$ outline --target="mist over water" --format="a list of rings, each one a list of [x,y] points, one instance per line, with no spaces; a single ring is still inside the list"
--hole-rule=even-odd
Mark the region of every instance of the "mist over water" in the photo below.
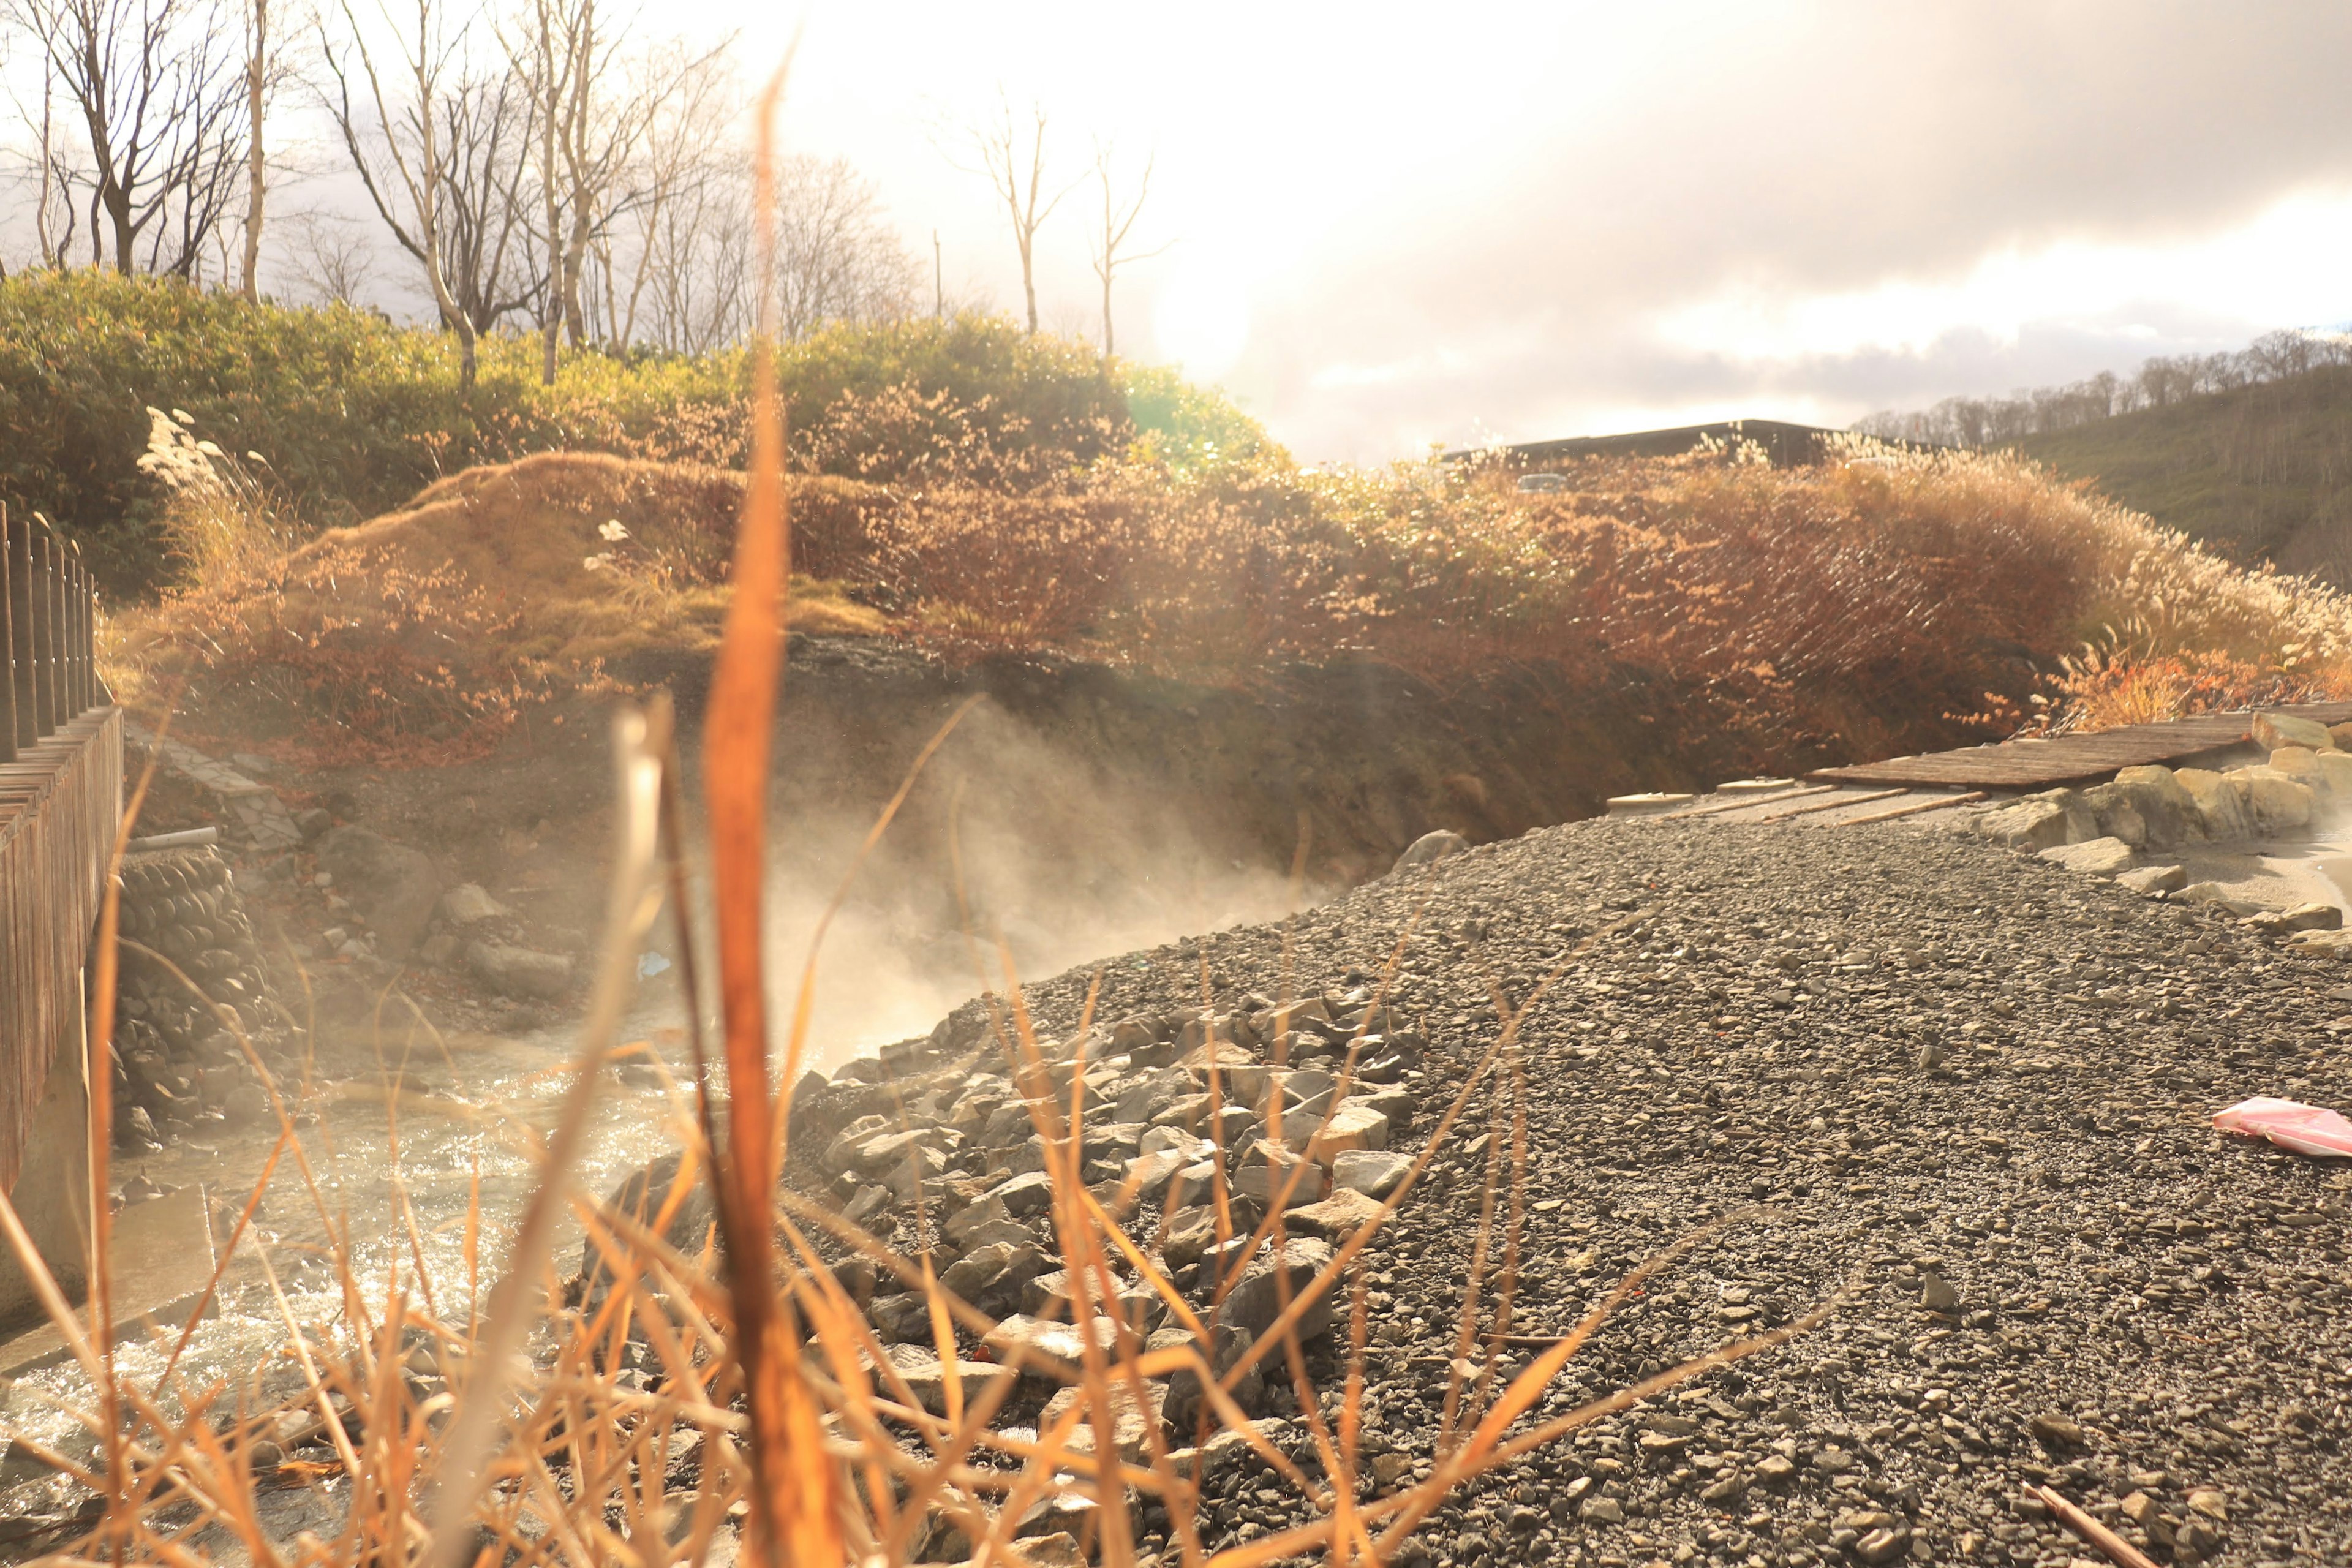
[[[862,869],[826,932],[816,973],[808,1060],[824,1068],[929,1029],[948,1012],[988,985],[1003,988],[1001,939],[1019,981],[1038,982],[1066,970],[1230,926],[1274,920],[1328,895],[1328,889],[1293,886],[1286,873],[1248,862],[1216,841],[1216,827],[1149,785],[1107,773],[999,712],[982,709],[926,774],[888,835]],[[780,1047],[814,933],[875,818],[859,811],[782,805],[772,817],[766,948]]]

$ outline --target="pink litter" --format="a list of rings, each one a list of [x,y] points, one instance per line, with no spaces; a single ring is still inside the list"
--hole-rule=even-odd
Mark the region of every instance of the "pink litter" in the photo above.
[[[2253,1097],[2212,1114],[2215,1129],[2267,1140],[2292,1152],[2306,1155],[2352,1157],[2352,1123],[2337,1111],[2271,1097]]]

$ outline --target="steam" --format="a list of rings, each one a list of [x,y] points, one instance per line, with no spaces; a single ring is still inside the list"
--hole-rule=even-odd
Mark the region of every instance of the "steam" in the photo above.
[[[809,1061],[829,1067],[892,1041],[921,1034],[984,985],[1002,987],[1000,936],[1023,983],[1185,936],[1278,917],[1322,895],[1264,866],[1265,849],[1213,802],[1188,795],[1179,781],[1103,768],[1086,744],[1059,742],[991,703],[968,718],[927,772],[829,928],[817,971]],[[780,785],[772,823],[768,947],[777,1017],[789,1017],[810,939],[891,786],[841,791],[842,780],[811,781],[805,767]],[[900,733],[881,749],[911,757],[925,738]],[[803,746],[803,756],[840,756]]]

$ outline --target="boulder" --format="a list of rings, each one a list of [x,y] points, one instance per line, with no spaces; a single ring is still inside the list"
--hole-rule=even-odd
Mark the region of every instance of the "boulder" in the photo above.
[[[2030,795],[1976,818],[1973,830],[1996,843],[2037,851],[2069,844],[2084,842],[2101,837],[2096,814],[2079,791],[2062,788]]]
[[[1332,1175],[1336,1187],[1357,1192],[1376,1199],[1386,1199],[1402,1183],[1412,1165],[1411,1158],[1398,1152],[1359,1150],[1338,1153],[1332,1163]]]
[[[989,1195],[1000,1201],[1008,1214],[1017,1219],[1046,1212],[1053,1201],[1052,1180],[1040,1169],[1014,1176],[993,1190]]]
[[[933,1338],[928,1300],[922,1292],[908,1291],[875,1297],[868,1309],[868,1316],[874,1324],[878,1337],[886,1342],[926,1344]]]
[[[2257,832],[2271,836],[2300,832],[2309,826],[2317,805],[2316,793],[2308,785],[2284,772],[2263,765],[2231,770],[2225,777],[2242,782],[2251,818]]]
[[[568,956],[546,953],[502,942],[483,940],[470,944],[467,951],[467,964],[477,979],[494,991],[511,996],[545,999],[561,996],[570,986],[574,963]]]
[[[2268,934],[2278,935],[2314,931],[2336,931],[2343,928],[2343,910],[2330,903],[2308,902],[2284,910],[2265,910],[2246,918],[2244,923]]]
[[[2187,885],[2187,871],[2180,866],[2153,866],[2120,873],[2114,879],[2118,886],[2145,896],[2178,892]]]
[[[1122,1459],[1132,1466],[1150,1463],[1150,1432],[1156,1427],[1163,1447],[1171,1435],[1165,1420],[1166,1385],[1148,1379],[1143,1384],[1144,1399],[1139,1405],[1131,1384],[1120,1379],[1111,1384],[1110,1411],[1114,1447]],[[1093,1410],[1083,1387],[1069,1387],[1054,1395],[1037,1419],[1041,1435],[1076,1411],[1076,1419],[1065,1440],[1065,1450],[1073,1453],[1093,1453],[1097,1435]]]
[[[716,1223],[716,1211],[708,1182],[698,1175],[681,1183],[682,1156],[671,1152],[629,1173],[610,1193],[604,1206],[608,1213],[625,1216],[635,1225],[652,1230],[667,1209],[671,1216],[659,1232],[671,1248],[689,1258],[698,1257]],[[612,1281],[595,1238],[583,1240],[580,1266],[584,1299],[593,1303],[600,1300]]]
[[[2341,959],[2352,956],[2352,930],[2336,929],[2311,929],[2294,932],[2286,939],[2285,945],[2294,950],[2316,955]]]
[[[1364,1194],[1341,1187],[1318,1203],[1287,1211],[1283,1223],[1286,1228],[1339,1244],[1378,1218],[1383,1213],[1383,1205]]]
[[[2242,783],[2231,775],[2211,770],[2185,768],[2173,771],[2175,780],[2192,799],[2207,837],[2217,840],[2238,840],[2252,837],[2256,828]]]
[[[1025,1285],[1048,1268],[1045,1254],[1034,1245],[1013,1246],[1002,1243],[977,1247],[949,1268],[941,1277],[941,1285],[991,1317],[1002,1317],[1018,1309]]]
[[[1283,1129],[1286,1144],[1304,1151],[1307,1158],[1328,1167],[1340,1153],[1362,1150],[1381,1150],[1386,1148],[1390,1129],[1389,1119],[1379,1111],[1353,1101],[1346,1101],[1331,1110],[1327,1118],[1312,1112],[1294,1112],[1285,1117]]]
[[[2313,791],[2315,798],[2326,798],[2328,793],[2328,782],[2320,766],[2318,752],[2300,746],[2277,748],[2270,753],[2267,766],[2302,784]]]
[[[420,851],[391,842],[364,828],[348,826],[331,829],[317,841],[317,866],[331,876],[332,887],[351,899],[376,933],[380,956],[394,963],[406,958],[425,934],[441,894],[441,882],[430,858]]]
[[[2086,802],[2093,806],[2102,835],[2120,841],[2136,849],[2147,847],[2148,839],[2148,829],[2145,819],[2129,799],[2128,793],[2111,783],[2084,791]]]
[[[508,915],[510,911],[489,896],[485,889],[476,883],[463,883],[448,889],[440,899],[439,909],[442,919],[452,925],[464,926]]]
[[[2062,846],[2042,851],[2040,858],[2063,866],[2080,874],[2108,877],[2131,868],[2136,859],[2131,847],[2118,837],[2101,837],[2079,844]]]
[[[1454,831],[1440,829],[1423,835],[1404,850],[1392,868],[1391,875],[1431,865],[1466,852],[1471,847],[1467,839]]]
[[[945,1417],[948,1408],[948,1384],[951,1379],[959,1385],[963,1405],[968,1407],[988,1394],[998,1383],[1018,1375],[996,1363],[959,1359],[944,1364],[933,1351],[915,1342],[899,1342],[886,1351],[892,1367],[921,1408],[934,1415]],[[884,1393],[891,1392],[887,1381],[878,1377],[877,1381]]]
[[[1286,1239],[1278,1258],[1270,1251],[1251,1263],[1218,1310],[1216,1321],[1220,1331],[1220,1363],[1228,1365],[1239,1351],[1265,1332],[1283,1310],[1283,1281],[1286,1279],[1288,1296],[1294,1302],[1309,1291],[1320,1271],[1331,1263],[1336,1254],[1330,1245],[1317,1238],[1299,1237]],[[1330,1293],[1327,1290],[1314,1299],[1297,1321],[1297,1331],[1301,1340],[1326,1331],[1334,1320]]]
[[[2338,804],[2352,802],[2352,754],[2338,751],[2314,752],[2316,768],[2324,785],[2323,793]]]
[[[1280,1163],[1265,1163],[1244,1165],[1231,1181],[1232,1191],[1262,1205],[1272,1204],[1276,1194],[1287,1189],[1286,1207],[1300,1207],[1321,1200],[1328,1187],[1325,1169],[1320,1163],[1299,1162],[1296,1154],[1286,1155]]]
[[[2210,904],[2242,918],[2262,912],[2262,906],[2238,898],[2225,885],[2210,880],[2188,884],[2173,895],[2173,901],[2194,904]]]
[[[2111,784],[2098,787],[2110,793],[2141,819],[2145,836],[2140,847],[2163,851],[2206,837],[2204,824],[2197,802],[2172,770],[2155,764],[2123,768]]]
[[[2268,751],[2284,747],[2300,747],[2316,751],[2331,749],[2336,743],[2327,727],[2309,719],[2273,712],[2256,714],[2252,721],[2252,732],[2254,742]]]

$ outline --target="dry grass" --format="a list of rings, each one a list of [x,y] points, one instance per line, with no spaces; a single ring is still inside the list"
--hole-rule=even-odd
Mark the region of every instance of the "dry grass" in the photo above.
[[[197,585],[113,620],[110,664],[119,694],[132,701],[178,690],[185,726],[200,732],[232,732],[319,765],[354,760],[418,763],[456,761],[488,750],[524,706],[552,692],[595,685],[605,663],[647,648],[713,649],[728,598],[723,581],[744,477],[698,467],[566,453],[471,470],[427,489],[402,511],[319,537],[289,553],[253,542],[268,520],[258,507],[237,512],[232,490],[200,490],[184,510],[216,543]],[[881,632],[884,618],[825,584],[803,581],[792,609],[795,627],[816,632]],[[799,501],[819,517],[856,512],[863,487],[813,478],[796,482]]]
[[[1522,495],[1500,465],[1307,474],[1273,451],[1186,466],[1143,452],[1068,474],[1029,472],[956,426],[908,483],[797,477],[796,628],[901,635],[953,656],[1050,648],[1185,679],[1247,687],[1288,661],[1381,658],[1444,685],[1517,664],[1549,663],[1597,684],[1628,669],[1696,699],[1686,722],[1738,731],[1758,760],[1952,743],[1965,736],[2098,725],[2244,701],[2352,692],[2352,616],[2341,594],[2305,579],[2245,571],[2007,454],[1894,454],[1858,441],[1837,462],[1781,470],[1724,451],[1668,459],[1588,459],[1567,467],[1565,490]],[[698,466],[548,454],[457,475],[384,519],[328,534],[289,555],[226,547],[199,585],[118,624],[116,665],[128,689],[184,682],[192,728],[268,730],[273,713],[301,704],[311,760],[434,760],[486,749],[520,706],[550,691],[595,686],[607,662],[643,649],[715,647],[743,478]]]

